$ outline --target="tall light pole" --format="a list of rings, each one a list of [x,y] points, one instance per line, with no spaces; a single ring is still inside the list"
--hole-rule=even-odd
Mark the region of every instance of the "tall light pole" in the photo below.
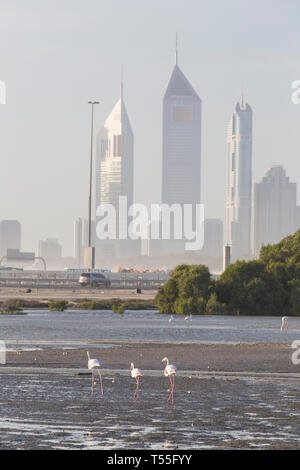
[[[89,203],[88,226],[88,238],[89,264],[88,262],[90,268],[94,268],[94,247],[92,247],[91,232],[91,220],[92,198],[92,178],[93,172],[92,174],[93,160],[93,137],[94,115],[94,105],[99,104],[99,102],[97,101],[87,101],[89,102],[87,103],[92,105],[91,122],[91,138],[90,161],[90,169],[89,192]]]

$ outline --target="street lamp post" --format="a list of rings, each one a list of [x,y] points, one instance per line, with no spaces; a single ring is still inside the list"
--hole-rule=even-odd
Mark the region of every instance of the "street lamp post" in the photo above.
[[[89,203],[88,226],[88,260],[89,268],[94,268],[94,247],[92,247],[91,230],[91,220],[92,198],[92,181],[93,169],[92,171],[93,165],[93,138],[94,116],[94,105],[99,104],[99,102],[97,101],[87,101],[89,102],[87,103],[92,105],[91,122],[91,137],[90,160],[90,166],[89,189]]]

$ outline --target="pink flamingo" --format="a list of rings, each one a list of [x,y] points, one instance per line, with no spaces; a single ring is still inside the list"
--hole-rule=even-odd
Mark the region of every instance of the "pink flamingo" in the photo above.
[[[89,352],[87,352],[88,360],[88,369],[92,371],[92,388],[91,386],[92,391],[91,393],[93,396],[93,389],[94,383],[96,383],[94,379],[94,370],[95,368],[98,372],[100,380],[100,383],[101,393],[103,397],[103,389],[102,380],[102,376],[99,369],[101,366],[99,360],[95,359],[91,359],[90,356]]]
[[[165,368],[164,370],[164,374],[167,378],[168,375],[170,379],[170,383],[171,389],[170,394],[167,401],[168,403],[171,399],[171,402],[170,402],[173,406],[174,402],[174,395],[175,379],[175,375],[177,371],[177,369],[175,365],[170,365],[167,357],[164,357],[161,362],[165,362],[167,363]]]
[[[137,400],[138,400],[139,388],[139,378],[144,375],[143,374],[142,372],[139,368],[135,368],[134,365],[134,363],[131,363],[130,370],[131,368],[131,377],[136,379],[136,389],[134,394],[134,398]]]

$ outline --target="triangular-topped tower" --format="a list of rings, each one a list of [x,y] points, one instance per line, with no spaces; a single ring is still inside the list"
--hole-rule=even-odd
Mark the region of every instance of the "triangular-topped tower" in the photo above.
[[[127,112],[123,96],[123,77],[121,77],[120,98],[107,118],[97,136],[96,177],[96,209],[105,204],[112,204],[116,210],[117,224],[117,235],[119,228],[118,222],[119,206],[119,196],[126,196],[128,207],[133,204],[133,183],[134,161],[134,138],[132,129]],[[121,252],[125,257],[130,254],[127,249],[129,245],[123,244],[117,240],[111,241],[111,240],[106,243],[97,241],[99,246],[96,252],[102,260],[105,252],[109,259],[120,256]]]
[[[176,42],[175,65],[165,94],[163,100],[163,155],[162,188],[162,202],[170,204],[177,203],[181,204],[190,203],[200,203],[200,177],[201,155],[201,100],[189,81],[181,70],[178,65],[178,60],[177,37]]]
[[[96,207],[102,204],[114,204],[117,208],[119,195],[127,196],[129,205],[133,204],[133,180],[134,138],[132,129],[124,102],[123,97],[123,81],[122,79],[120,98],[107,118],[97,136],[97,151],[96,174]]]
[[[163,128],[162,203],[170,205],[180,204],[183,212],[185,204],[192,204],[194,215],[196,204],[200,204],[201,183],[201,100],[195,90],[178,65],[178,58],[177,35],[176,36],[175,65],[163,99]],[[177,240],[173,232],[170,241],[163,243],[163,254],[182,253],[185,249],[185,240]]]
[[[169,96],[177,96],[175,95],[184,96],[193,96],[196,98],[200,99],[196,92],[177,64],[175,64],[169,83],[164,97],[165,98]]]

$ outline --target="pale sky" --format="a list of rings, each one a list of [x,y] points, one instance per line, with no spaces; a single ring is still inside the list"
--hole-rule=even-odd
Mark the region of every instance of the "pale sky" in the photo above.
[[[242,90],[253,111],[253,182],[259,181],[268,167],[275,164],[282,164],[293,182],[300,183],[300,106],[291,103],[291,83],[300,78],[300,2],[296,0],[215,0],[211,1],[187,0],[0,0],[0,79],[7,84],[7,105],[0,105],[0,154],[1,170],[0,199],[0,219],[19,219],[23,228],[23,250],[35,250],[37,239],[58,238],[63,246],[63,254],[68,256],[73,254],[73,222],[77,216],[87,216],[90,134],[90,108],[87,102],[91,98],[101,102],[95,110],[95,132],[99,129],[119,97],[121,63],[124,64],[124,98],[135,137],[135,202],[159,202],[161,194],[162,122],[162,99],[174,65],[175,32],[179,34],[179,65],[202,99],[202,196],[207,217],[225,218],[225,176],[227,123]]]

